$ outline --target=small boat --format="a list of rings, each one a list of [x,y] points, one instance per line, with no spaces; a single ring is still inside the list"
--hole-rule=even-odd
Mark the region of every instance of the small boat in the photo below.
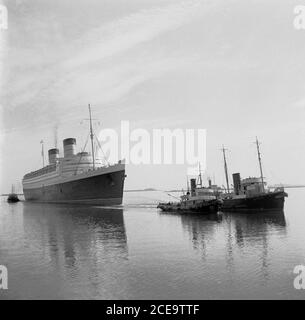
[[[223,147],[224,164],[227,186],[227,192],[222,194],[221,198],[223,199],[222,211],[256,212],[269,211],[273,211],[282,212],[284,208],[285,197],[289,196],[284,190],[284,188],[276,188],[274,189],[268,188],[263,176],[261,160],[261,155],[257,138],[256,137],[256,142],[258,157],[260,172],[260,177],[250,177],[242,180],[239,173],[233,173],[233,179],[234,191],[230,193],[228,178],[226,158],[225,154],[225,150]]]
[[[207,214],[212,213],[217,213],[222,205],[222,201],[218,197],[218,189],[213,187],[209,179],[209,186],[205,188],[202,184],[201,173],[199,175],[199,183],[196,182],[196,179],[190,179],[191,187],[191,191],[188,190],[186,194],[180,197],[180,201],[163,203],[159,203],[157,207],[163,211],[168,212],[181,212],[185,213],[190,212],[194,212]]]
[[[12,203],[14,203],[20,201],[17,194],[16,194],[14,190],[14,186],[12,184],[12,190],[10,194],[8,195],[7,202]]]

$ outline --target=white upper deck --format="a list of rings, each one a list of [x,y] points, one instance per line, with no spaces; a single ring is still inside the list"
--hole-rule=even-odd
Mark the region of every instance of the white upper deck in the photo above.
[[[89,176],[97,175],[121,170],[125,170],[125,163],[120,161],[116,164],[112,165],[106,164],[101,159],[95,158],[93,163],[93,158],[91,154],[87,152],[80,152],[75,155],[75,150],[76,140],[73,138],[64,139],[64,157],[58,157],[59,153],[58,149],[49,149],[49,165],[46,166],[40,169],[29,173],[24,176],[22,182],[24,187],[32,188],[54,184],[85,178]]]

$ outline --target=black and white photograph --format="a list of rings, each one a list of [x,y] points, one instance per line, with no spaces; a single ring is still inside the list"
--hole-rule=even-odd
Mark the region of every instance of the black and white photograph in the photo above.
[[[222,300],[305,300],[305,0],[0,0],[0,300],[99,300],[103,305],[99,315],[111,319],[145,319],[152,315],[178,317],[191,316],[197,319],[205,310],[199,301]]]

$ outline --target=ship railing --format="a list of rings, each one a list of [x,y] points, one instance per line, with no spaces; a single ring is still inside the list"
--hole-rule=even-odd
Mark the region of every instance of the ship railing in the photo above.
[[[32,178],[43,175],[44,174],[56,171],[56,166],[52,164],[53,165],[49,165],[41,169],[37,170],[33,172],[31,172],[25,175],[24,178]]]

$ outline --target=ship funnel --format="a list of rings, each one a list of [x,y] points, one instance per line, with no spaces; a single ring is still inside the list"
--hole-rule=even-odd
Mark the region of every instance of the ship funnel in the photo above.
[[[56,163],[57,158],[58,160],[59,154],[59,150],[56,148],[52,149],[50,149],[48,150],[48,154],[49,164],[52,164]]]
[[[234,192],[236,195],[240,194],[241,188],[241,182],[240,173],[234,173],[232,176],[233,178]]]
[[[194,196],[195,195],[196,183],[196,179],[190,179],[191,189],[191,195]]]
[[[74,138],[68,138],[63,140],[64,154],[64,156],[65,158],[74,156],[75,155],[76,139]]]

